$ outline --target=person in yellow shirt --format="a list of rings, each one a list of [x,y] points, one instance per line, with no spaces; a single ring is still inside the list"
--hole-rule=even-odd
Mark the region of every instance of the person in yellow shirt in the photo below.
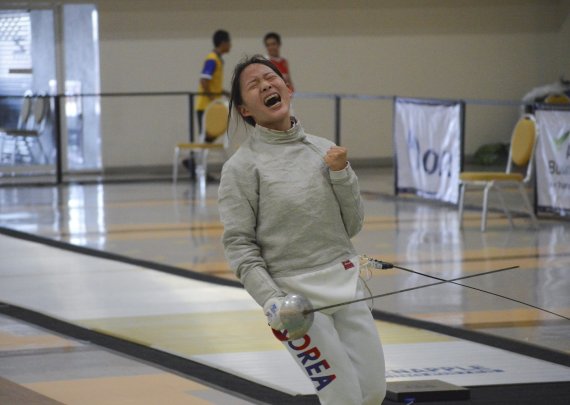
[[[224,30],[219,30],[214,33],[213,38],[214,47],[213,51],[208,54],[204,62],[200,77],[199,90],[200,93],[211,93],[198,96],[196,106],[198,125],[201,132],[202,117],[206,108],[211,101],[227,93],[223,88],[223,62],[222,55],[229,52],[231,48],[231,41],[229,33]],[[207,142],[213,140],[206,139]]]
[[[205,110],[212,100],[229,93],[223,89],[223,62],[222,55],[229,52],[231,48],[231,41],[230,34],[224,30],[217,30],[213,36],[214,49],[206,56],[200,76],[198,92],[207,94],[197,96],[196,107],[196,114],[199,134],[202,130],[202,120]],[[193,178],[195,176],[194,169],[194,163],[192,159],[184,159],[182,163],[190,173]],[[205,142],[213,142],[216,138],[210,138],[206,135]]]

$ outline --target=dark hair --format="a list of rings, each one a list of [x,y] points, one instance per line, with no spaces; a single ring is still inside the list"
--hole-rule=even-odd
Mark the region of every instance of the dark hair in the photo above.
[[[213,42],[215,47],[219,47],[222,43],[226,42],[230,42],[230,35],[227,31],[223,30],[218,30],[214,33],[213,38]]]
[[[278,44],[281,45],[281,38],[279,34],[274,32],[268,32],[264,37],[264,43],[269,39],[275,39]]]
[[[233,107],[237,112],[237,108],[244,103],[241,94],[240,77],[243,72],[249,65],[256,64],[261,64],[270,68],[280,77],[284,80],[283,75],[272,62],[260,55],[255,55],[250,57],[246,57],[239,63],[235,67],[231,83],[231,91],[229,105],[228,125],[231,118]],[[252,116],[247,117],[242,117],[245,122],[254,127],[256,123]]]

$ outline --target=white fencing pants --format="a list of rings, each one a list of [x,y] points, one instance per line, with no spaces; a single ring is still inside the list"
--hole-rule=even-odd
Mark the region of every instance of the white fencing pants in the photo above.
[[[326,405],[381,405],[386,392],[385,367],[383,351],[373,318],[365,301],[340,307],[330,315],[316,312],[313,325],[304,337],[293,341],[283,343],[287,349],[314,385],[321,404]]]

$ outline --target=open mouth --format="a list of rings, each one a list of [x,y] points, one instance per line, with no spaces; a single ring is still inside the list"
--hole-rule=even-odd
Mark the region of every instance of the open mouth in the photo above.
[[[275,93],[271,95],[270,95],[264,99],[264,103],[267,107],[271,107],[275,105],[280,102],[281,102],[281,97],[279,94]]]

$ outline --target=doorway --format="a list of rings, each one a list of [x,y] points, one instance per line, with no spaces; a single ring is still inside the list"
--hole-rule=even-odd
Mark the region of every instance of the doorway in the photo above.
[[[4,177],[16,178],[34,176],[53,177],[56,165],[58,137],[61,142],[61,162],[64,173],[101,169],[100,106],[98,94],[100,89],[98,25],[98,16],[95,4],[70,4],[34,3],[26,2],[26,8],[0,9],[0,128],[5,128],[0,134],[0,174]],[[47,106],[46,118],[40,123],[36,122],[34,105],[41,98]],[[35,132],[35,136],[17,136],[22,133],[10,129],[26,129]],[[23,120],[23,109],[26,105],[32,108],[27,120]],[[61,113],[58,121],[54,115],[55,104],[58,100]]]

